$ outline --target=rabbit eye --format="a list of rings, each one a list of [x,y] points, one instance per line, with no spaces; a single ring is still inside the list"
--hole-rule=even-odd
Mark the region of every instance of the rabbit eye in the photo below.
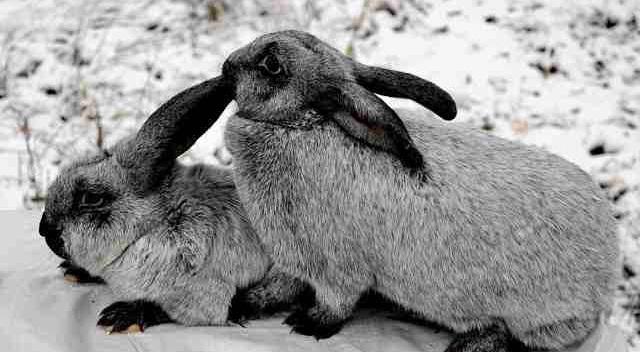
[[[101,206],[105,204],[105,198],[103,195],[91,192],[85,192],[82,196],[80,203],[81,206],[87,208],[96,208]]]
[[[277,58],[272,54],[268,54],[260,63],[259,66],[264,72],[270,75],[274,75],[274,76],[279,74],[282,72],[282,68]]]

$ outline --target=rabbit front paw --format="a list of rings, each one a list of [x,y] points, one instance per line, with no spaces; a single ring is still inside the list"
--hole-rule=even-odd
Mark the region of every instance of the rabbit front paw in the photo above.
[[[63,276],[66,281],[73,283],[88,284],[88,283],[101,284],[105,283],[103,279],[99,277],[93,276],[88,272],[84,269],[74,264],[68,260],[64,260],[66,261],[61,262],[59,266],[63,271]]]
[[[297,310],[288,316],[283,323],[292,327],[292,331],[302,335],[311,336],[315,337],[317,340],[329,338],[339,332],[348,320],[348,319],[341,318],[331,312],[316,305],[313,307],[306,310]]]
[[[153,302],[144,300],[137,300],[133,301],[119,301],[112,304],[101,311],[97,325],[105,327],[108,334],[120,332],[143,332],[145,328],[156,325],[171,322],[171,320],[167,313],[157,304]]]
[[[252,297],[247,290],[243,290],[236,293],[232,299],[230,304],[227,321],[237,324],[244,327],[248,321],[260,318],[262,314],[262,305]]]

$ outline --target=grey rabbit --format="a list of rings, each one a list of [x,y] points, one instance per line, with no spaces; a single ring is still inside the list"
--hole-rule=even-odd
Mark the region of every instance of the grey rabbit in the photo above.
[[[175,159],[194,143],[185,143],[175,146],[152,140],[153,131],[142,130],[133,138],[122,140],[109,150],[76,160],[64,168],[50,186],[39,230],[53,252],[66,260],[61,265],[66,274],[74,275],[79,282],[107,282],[119,300],[102,311],[98,323],[114,332],[124,331],[130,326],[137,324],[139,329],[171,321],[187,325],[224,325],[229,320],[238,323],[294,305],[307,288],[300,281],[271,269],[271,260],[252,227],[240,202],[229,170],[202,165],[184,166]],[[156,111],[152,117],[202,116],[208,112],[203,103],[209,104],[209,88],[216,83],[206,82],[179,94]]]
[[[438,86],[411,74],[359,64],[310,34],[297,31],[284,31],[264,35],[231,54],[225,62],[210,107],[209,123],[234,98],[240,111],[227,122],[225,139],[234,161],[234,179],[240,198],[257,233],[280,270],[312,285],[316,300],[314,306],[296,310],[284,321],[300,333],[322,339],[336,333],[351,316],[355,303],[366,290],[374,291],[427,320],[442,324],[458,334],[446,351],[520,351],[529,348],[559,350],[584,340],[610,311],[619,265],[619,251],[612,208],[593,180],[574,164],[542,150],[506,140],[458,124],[439,121],[424,113],[397,113],[373,93],[412,99],[448,121],[458,113],[453,98]],[[162,117],[148,119],[146,128],[155,132],[159,141],[181,142],[180,133],[203,133],[201,119]]]

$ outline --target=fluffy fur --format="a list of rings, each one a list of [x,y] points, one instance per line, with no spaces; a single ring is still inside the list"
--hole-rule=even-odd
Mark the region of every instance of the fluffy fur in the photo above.
[[[230,171],[202,165],[184,166],[174,159],[195,141],[195,137],[177,145],[156,141],[162,135],[144,128],[133,138],[121,141],[106,152],[78,159],[63,169],[49,188],[47,202],[39,229],[53,251],[65,259],[64,269],[82,273],[81,277],[102,278],[112,289],[120,301],[104,310],[99,323],[112,325],[115,330],[125,330],[130,322],[140,321],[142,328],[170,320],[187,325],[213,325],[226,324],[227,320],[240,321],[285,307],[284,303],[292,302],[303,287],[297,280],[271,270],[271,260],[249,222],[237,195]],[[204,99],[208,100],[209,81],[177,95],[155,112],[152,117],[199,117]],[[243,303],[229,310],[232,299],[238,290],[243,293]],[[191,136],[183,132],[180,136]]]
[[[460,333],[447,352],[505,350],[519,351],[518,342],[534,348],[559,349],[582,340],[594,329],[601,315],[608,313],[618,272],[618,245],[610,206],[590,177],[570,162],[539,149],[493,137],[455,124],[446,124],[421,113],[404,113],[400,116],[373,93],[413,99],[446,120],[457,114],[453,98],[435,84],[406,73],[366,66],[352,60],[309,34],[293,30],[265,35],[233,53],[225,63],[212,95],[221,97],[210,103],[210,111],[220,111],[233,98],[238,102],[239,114],[229,120],[225,136],[235,163],[234,178],[240,198],[257,233],[281,271],[312,284],[317,302],[310,308],[295,312],[287,320],[298,332],[324,338],[336,332],[351,315],[355,304],[365,290],[373,290],[420,316],[449,327]],[[189,131],[191,118],[158,117],[148,121],[148,129],[181,144],[179,131]],[[201,121],[193,127],[200,131]]]
[[[595,325],[601,312],[608,311],[616,276],[617,242],[609,206],[589,177],[575,166],[553,155],[454,125],[445,125],[435,120],[404,115],[408,129],[429,164],[431,172],[427,183],[405,171],[397,161],[348,137],[331,123],[306,131],[281,129],[268,124],[237,118],[230,120],[226,136],[236,164],[236,179],[240,194],[256,229],[282,269],[310,282],[320,294],[316,298],[341,317],[349,316],[353,304],[365,289],[371,288],[425,317],[462,332],[504,322],[511,333],[530,346],[558,348],[584,338]]]
[[[403,76],[387,71],[379,77],[357,75],[367,68],[342,56],[310,35],[291,31],[265,35],[231,55],[223,73],[234,78],[239,115],[229,120],[225,136],[235,163],[234,178],[242,201],[259,236],[264,241],[280,269],[313,285],[318,303],[303,314],[315,327],[338,326],[350,316],[354,305],[363,292],[371,288],[408,309],[462,333],[484,329],[502,331],[530,347],[558,349],[583,340],[609,310],[618,267],[618,247],[611,207],[593,181],[578,167],[550,153],[471,130],[460,125],[442,123],[425,114],[404,113],[398,118],[364,89],[353,89],[354,81],[381,92],[401,96]],[[439,97],[421,103],[446,118],[451,103],[441,91]],[[255,65],[271,54],[276,57],[283,74]],[[392,144],[416,148],[423,162],[408,160]],[[418,97],[417,86],[407,79],[404,97]],[[408,140],[401,134],[388,131],[407,130]],[[390,90],[380,90],[391,79]],[[450,350],[463,351],[454,343]],[[327,109],[326,100],[335,105]]]
[[[153,302],[164,310],[173,321],[188,325],[217,325],[226,323],[232,298],[238,289],[248,289],[252,296],[261,295],[244,301],[243,314],[231,317],[240,320],[259,314],[258,309],[281,305],[294,299],[294,280],[277,275],[278,280],[261,282],[270,265],[270,260],[247,220],[236,193],[229,171],[200,165],[186,167],[177,163],[158,191],[140,198],[130,187],[131,183],[113,155],[99,158],[93,157],[79,161],[64,169],[50,187],[44,221],[54,222],[62,228],[61,236],[65,256],[92,276],[101,278],[112,288],[118,300],[129,301],[145,300]],[[80,200],[87,189],[109,193],[101,197],[111,199],[102,206],[94,209],[83,209]],[[111,152],[117,153],[124,143],[115,147]],[[248,287],[260,283],[253,291]]]

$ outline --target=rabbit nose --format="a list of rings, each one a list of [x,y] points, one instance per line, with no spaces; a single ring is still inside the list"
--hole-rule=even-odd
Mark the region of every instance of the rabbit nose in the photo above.
[[[47,219],[46,214],[43,214],[39,226],[39,234],[44,237],[60,237],[62,232],[62,230],[57,226],[53,224]]]
[[[62,238],[62,229],[59,227],[53,224],[47,219],[46,215],[43,214],[40,223],[39,227],[39,231],[40,235],[44,237],[47,244],[54,254],[64,259],[69,259],[69,256],[64,248],[64,241]]]

